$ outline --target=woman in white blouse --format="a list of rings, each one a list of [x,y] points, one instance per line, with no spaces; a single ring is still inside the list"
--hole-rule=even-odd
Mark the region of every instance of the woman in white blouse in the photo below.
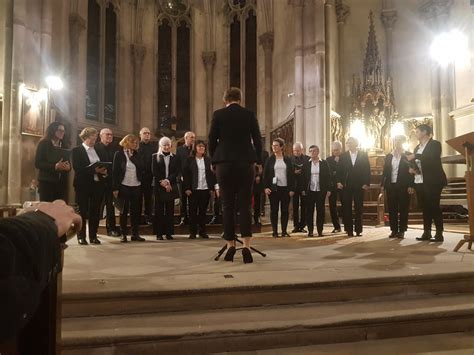
[[[314,223],[314,211],[316,206],[317,219],[316,217],[316,224],[318,236],[322,236],[325,217],[325,198],[330,196],[332,187],[330,170],[327,161],[319,159],[319,147],[315,145],[309,146],[310,160],[306,162],[303,168],[304,174],[306,201],[306,205],[308,233],[308,237],[313,237]]]
[[[146,241],[139,234],[139,227],[141,211],[141,181],[144,168],[141,156],[138,155],[138,138],[134,135],[128,133],[118,144],[124,149],[115,153],[113,163],[113,193],[115,198],[119,198],[123,200],[123,208],[120,214],[120,223],[122,235],[121,242],[127,242],[127,236],[128,232],[127,225],[127,218],[130,210],[132,232],[131,237],[131,241]]]
[[[287,233],[287,229],[289,214],[289,209],[290,197],[294,196],[295,185],[295,181],[291,158],[284,155],[284,140],[280,138],[275,138],[272,143],[272,148],[273,154],[266,160],[264,171],[264,178],[265,194],[269,196],[271,210],[270,214],[273,233],[273,237],[278,237],[278,210],[281,209],[281,219],[282,237],[287,237],[291,236]]]

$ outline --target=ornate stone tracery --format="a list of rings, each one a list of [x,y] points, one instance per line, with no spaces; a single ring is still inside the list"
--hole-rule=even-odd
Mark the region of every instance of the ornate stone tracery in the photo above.
[[[227,0],[224,5],[224,11],[227,15],[228,22],[231,23],[234,21],[235,15],[241,21],[245,21],[251,11],[256,12],[256,0]]]
[[[191,19],[190,10],[191,6],[189,0],[158,0],[158,13],[157,20],[159,25],[162,24],[163,20],[166,19],[170,22],[171,25],[179,26],[184,20],[189,28],[191,25]]]

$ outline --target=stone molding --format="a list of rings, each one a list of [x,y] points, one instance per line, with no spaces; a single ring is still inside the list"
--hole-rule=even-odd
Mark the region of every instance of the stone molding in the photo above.
[[[470,103],[470,104],[457,108],[449,113],[449,115],[452,119],[456,120],[472,116],[474,116],[474,103]]]
[[[397,11],[394,9],[386,9],[388,10],[383,9],[381,15],[381,19],[385,29],[393,29],[394,25],[397,20]]]
[[[204,64],[206,68],[211,68],[215,65],[216,61],[216,51],[204,51],[201,56]]]
[[[350,13],[350,9],[349,6],[344,4],[340,1],[339,0],[336,4],[336,9],[337,23],[340,24],[345,24],[346,20]]]
[[[274,40],[274,36],[273,32],[269,31],[264,33],[259,37],[259,42],[262,46],[265,52],[268,51],[273,51]]]
[[[443,16],[449,16],[449,12],[451,7],[453,3],[453,0],[425,0],[422,4],[419,9],[421,16],[426,20],[433,20]]]

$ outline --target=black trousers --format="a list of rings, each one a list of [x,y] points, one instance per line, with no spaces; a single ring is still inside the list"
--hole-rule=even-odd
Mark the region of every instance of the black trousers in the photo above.
[[[318,234],[322,234],[323,229],[325,220],[325,205],[326,191],[309,191],[307,197],[306,201],[307,203],[306,207],[307,213],[307,220],[308,232],[312,233],[314,229],[314,211],[316,206],[316,215],[317,213],[316,221],[316,225]]]
[[[76,188],[76,198],[79,208],[79,213],[81,216],[83,222],[81,231],[78,234],[78,238],[86,238],[86,224],[88,224],[89,230],[89,239],[92,240],[96,238],[100,219],[100,207],[102,200],[104,189],[104,182],[95,182],[86,188]]]
[[[115,208],[113,204],[113,193],[111,183],[105,185],[104,194],[104,206],[106,210],[106,226],[107,232],[116,231]],[[103,213],[103,211],[101,211],[101,216]]]
[[[38,181],[38,189],[40,201],[51,202],[58,199],[66,200],[66,193],[67,185],[62,182],[56,183],[42,181]]]
[[[155,200],[154,230],[156,231],[157,236],[161,236],[165,235],[172,236],[174,232],[174,200],[164,201],[159,200],[157,192],[154,196]]]
[[[144,214],[146,217],[151,218],[153,214],[152,202],[153,198],[153,190],[152,183],[153,177],[144,176],[141,182],[141,199],[139,200],[143,200]]]
[[[253,214],[254,222],[255,224],[259,222],[260,220],[262,208],[262,197],[263,193],[259,190],[254,192],[253,197],[254,201],[253,202]]]
[[[293,207],[293,225],[295,229],[303,229],[306,225],[306,215],[307,217],[306,208],[306,196],[304,196],[302,191],[296,191],[292,199]]]
[[[390,228],[392,232],[396,233],[400,232],[404,232],[407,230],[408,222],[409,200],[408,186],[395,183],[391,183],[386,189],[387,199],[389,214]]]
[[[216,196],[214,196],[213,203],[213,216],[220,224],[221,216],[222,218],[222,213],[221,198]]]
[[[336,189],[336,190],[331,191],[331,194],[328,199],[329,201],[329,207],[331,218],[332,223],[334,228],[340,230],[341,228],[338,211],[337,210],[337,200],[338,196],[340,193],[340,191]]]
[[[135,186],[133,187],[129,186],[121,185],[119,189],[119,193],[120,197],[124,199],[124,207],[122,212],[120,216],[120,225],[123,235],[127,235],[127,218],[130,211],[132,232],[132,236],[137,236],[139,233],[139,228],[141,212],[141,186]]]
[[[441,232],[444,230],[442,212],[440,206],[440,202],[441,192],[443,188],[442,184],[435,185],[427,184],[415,184],[415,188],[416,190],[418,203],[421,208],[423,213],[424,232],[431,232],[432,222],[434,221],[437,232]]]
[[[361,188],[344,187],[342,191],[343,207],[343,216],[344,228],[347,233],[353,233],[355,225],[355,233],[362,233],[363,228],[362,224],[363,210],[363,196],[364,190]],[[352,206],[354,202],[354,209],[355,221],[353,220],[352,211]]]
[[[251,222],[251,200],[254,177],[254,164],[245,162],[226,162],[218,164],[216,169],[217,181],[219,185],[223,214],[224,236],[225,240],[234,240],[235,236],[235,220],[236,198],[238,202],[238,209],[240,213],[240,231],[242,237],[252,237]]]
[[[180,188],[181,196],[180,212],[181,218],[185,221],[189,221],[190,198],[186,195],[183,186],[182,182],[179,187]]]
[[[270,201],[270,218],[274,235],[278,232],[278,214],[279,208],[281,211],[281,221],[282,233],[287,233],[287,228],[289,216],[289,206],[290,200],[289,191],[288,187],[281,187],[279,186],[276,191],[272,191],[269,197]]]
[[[193,190],[190,199],[190,208],[189,212],[190,216],[190,234],[197,234],[199,231],[199,235],[206,234],[206,213],[210,198],[210,190]],[[199,230],[197,229],[199,225]]]

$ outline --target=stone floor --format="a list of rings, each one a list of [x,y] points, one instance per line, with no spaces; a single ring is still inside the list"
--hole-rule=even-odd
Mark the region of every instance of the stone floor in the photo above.
[[[102,245],[79,246],[76,241],[70,241],[65,253],[63,291],[68,292],[83,291],[84,281],[106,282],[109,290],[118,291],[133,287],[137,290],[159,289],[164,290],[222,287],[284,284],[392,276],[399,276],[474,271],[474,252],[467,249],[466,245],[457,253],[452,251],[457,242],[462,238],[462,234],[446,233],[444,243],[419,242],[414,239],[421,233],[417,230],[409,230],[404,240],[387,238],[389,231],[386,227],[366,227],[362,237],[348,238],[343,234],[307,239],[304,234],[295,234],[290,238],[273,238],[267,234],[257,235],[252,244],[268,255],[264,258],[253,252],[254,264],[243,264],[241,254],[237,253],[233,263],[213,260],[219,248],[225,244],[218,236],[213,236],[208,240],[190,240],[185,236],[176,236],[174,241],[157,241],[151,236],[145,236],[148,241],[121,244],[117,238],[101,236]]]

